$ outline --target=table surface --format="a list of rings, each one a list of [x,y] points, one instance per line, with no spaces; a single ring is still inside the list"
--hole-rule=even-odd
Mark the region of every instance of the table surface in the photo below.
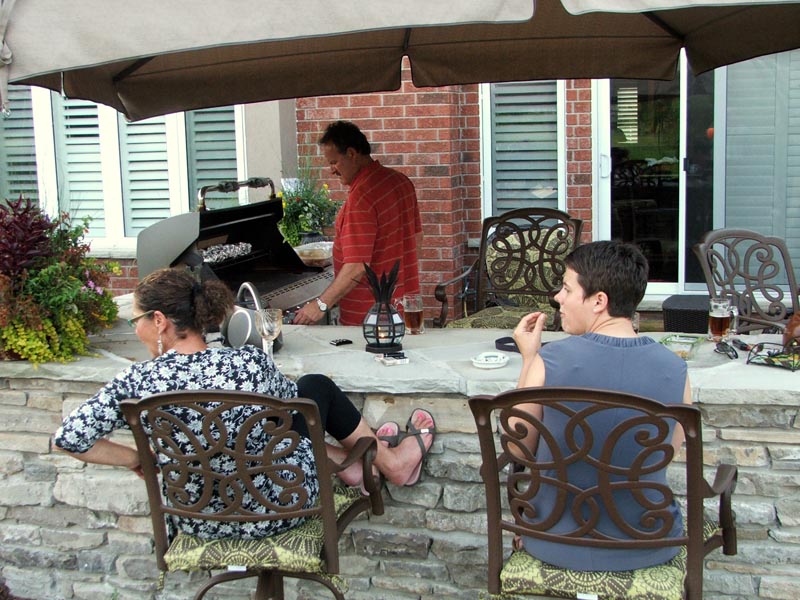
[[[509,362],[501,368],[487,370],[474,367],[471,359],[481,353],[495,350],[495,339],[510,335],[510,331],[495,329],[427,329],[423,335],[405,335],[403,349],[410,360],[408,364],[385,366],[375,361],[375,355],[365,351],[365,341],[360,327],[310,326],[285,325],[283,329],[283,348],[274,355],[283,372],[292,377],[298,377],[305,373],[322,373],[331,377],[346,391],[361,392],[388,392],[396,394],[425,393],[450,393],[466,395],[495,394],[515,387],[521,364],[520,354],[508,352]],[[800,389],[800,372],[794,373],[786,369],[746,364],[746,352],[739,351],[739,359],[732,360],[721,354],[714,353],[714,343],[702,341],[692,359],[688,361],[690,380],[695,390],[782,390],[791,392]],[[93,345],[108,358],[115,358],[114,369],[119,370],[121,362],[149,359],[146,350],[126,325],[93,339]],[[750,342],[760,341],[779,342],[780,335],[742,336]],[[544,332],[545,341],[556,340],[566,336],[564,332]],[[339,338],[351,339],[353,344],[333,347],[329,342]],[[653,332],[646,335],[659,340],[669,333]],[[69,370],[73,363],[61,366]]]

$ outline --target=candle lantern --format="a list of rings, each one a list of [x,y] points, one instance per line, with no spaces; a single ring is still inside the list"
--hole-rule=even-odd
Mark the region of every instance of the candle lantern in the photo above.
[[[369,310],[363,322],[363,334],[367,343],[366,348],[367,352],[380,353],[396,352],[402,350],[401,342],[405,333],[405,325],[403,319],[391,302],[391,298],[395,288],[399,267],[399,261],[397,261],[388,275],[384,272],[379,278],[366,263],[364,264],[368,283],[376,302]]]

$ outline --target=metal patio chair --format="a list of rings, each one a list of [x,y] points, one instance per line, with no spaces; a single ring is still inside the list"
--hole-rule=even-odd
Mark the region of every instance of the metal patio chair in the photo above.
[[[521,388],[492,396],[473,397],[469,402],[476,422],[482,455],[481,473],[486,490],[488,522],[488,599],[515,598],[526,596],[673,599],[685,597],[690,600],[702,598],[704,555],[721,545],[726,555],[736,554],[736,527],[730,501],[737,479],[737,467],[719,464],[713,485],[704,478],[700,409],[684,404],[669,406],[638,396],[589,388]],[[577,554],[591,547],[654,551],[679,545],[679,554],[666,563],[643,569],[624,571],[575,571],[551,565],[519,548],[504,562],[503,533],[571,545]],[[686,438],[686,462],[673,465],[684,473],[686,487],[685,534],[679,537],[664,537],[674,526],[673,513],[667,510],[675,497],[672,489],[652,473],[663,471],[673,458],[670,423],[684,430]],[[545,507],[534,508],[530,501],[549,485],[558,498],[549,513]],[[714,521],[704,521],[704,499],[719,496],[719,512]],[[616,508],[620,500],[641,509],[641,517],[627,522]],[[592,467],[582,482],[570,480],[570,474],[579,461]],[[543,407],[543,421],[519,410],[520,404],[536,403]],[[534,430],[539,435],[538,458],[521,443]],[[619,530],[614,532],[597,517],[605,511]],[[543,423],[564,428],[562,442]],[[560,523],[561,533],[552,532],[553,524]],[[509,502],[500,500],[504,488]],[[624,450],[617,445],[623,440]]]
[[[462,275],[436,285],[435,297],[441,304],[440,315],[433,320],[436,327],[484,327],[513,328],[523,315],[539,309],[551,316],[550,329],[559,329],[557,305],[553,299],[560,289],[566,268],[564,258],[579,244],[583,221],[559,210],[534,207],[512,210],[498,216],[486,218],[483,222],[479,253],[473,264]],[[459,283],[461,295],[474,301],[474,313],[466,314],[468,302],[464,302],[465,316],[447,323],[449,307],[448,289]]]
[[[191,390],[156,394],[144,400],[125,400],[121,408],[133,431],[147,486],[155,541],[156,560],[163,577],[169,571],[223,570],[206,581],[194,597],[199,600],[215,585],[237,579],[257,577],[256,599],[282,599],[284,577],[309,579],[325,585],[337,599],[343,600],[347,584],[339,575],[338,541],[348,523],[357,515],[371,508],[374,514],[384,513],[379,479],[372,475],[372,461],[377,446],[374,439],[363,438],[355,445],[345,466],[360,458],[364,460],[364,480],[369,496],[363,496],[358,488],[334,488],[332,480],[333,464],[327,459],[323,430],[317,405],[308,399],[283,400],[259,394],[236,391]],[[269,520],[303,518],[302,523],[282,533],[259,539],[226,538],[205,539],[177,531],[172,519],[179,516],[195,520],[225,522],[237,526]],[[301,467],[281,460],[302,443],[303,438],[291,429],[295,411],[306,419],[318,473],[319,501],[310,508],[303,508],[308,495],[302,485],[307,476]],[[203,429],[199,431],[190,429],[181,417],[192,413],[202,418]],[[283,490],[275,500],[262,493],[264,479]],[[222,420],[237,414],[238,431],[228,430]],[[246,444],[257,440],[258,453],[248,453]],[[180,448],[190,448],[191,452],[183,453]]]
[[[800,313],[800,300],[798,296],[798,288],[788,249],[783,239],[743,229],[720,229],[707,232],[693,249],[700,262],[711,298],[731,297],[738,308],[739,317],[738,332],[776,328],[783,329],[791,315]]]

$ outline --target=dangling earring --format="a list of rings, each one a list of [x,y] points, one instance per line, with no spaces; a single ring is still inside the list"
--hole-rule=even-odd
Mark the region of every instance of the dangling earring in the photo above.
[[[158,354],[159,356],[164,353],[163,352],[163,344],[161,336],[161,334],[160,333],[157,342],[157,346]]]

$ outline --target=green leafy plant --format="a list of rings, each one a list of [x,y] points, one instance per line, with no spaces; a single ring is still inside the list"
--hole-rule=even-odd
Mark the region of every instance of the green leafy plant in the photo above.
[[[66,213],[52,220],[28,200],[21,198],[0,206],[0,358],[28,360],[36,364],[49,361],[67,361],[88,351],[88,335],[111,325],[116,318],[118,309],[107,286],[111,274],[119,274],[118,263],[102,263],[88,256],[90,246],[83,239],[89,228],[89,218],[75,224]]]
[[[294,184],[278,194],[282,198],[284,217],[279,223],[279,229],[286,240],[293,246],[300,244],[302,232],[322,232],[323,228],[327,227],[333,224],[341,203],[331,199],[327,184],[321,185],[313,170],[306,161],[300,168]]]

